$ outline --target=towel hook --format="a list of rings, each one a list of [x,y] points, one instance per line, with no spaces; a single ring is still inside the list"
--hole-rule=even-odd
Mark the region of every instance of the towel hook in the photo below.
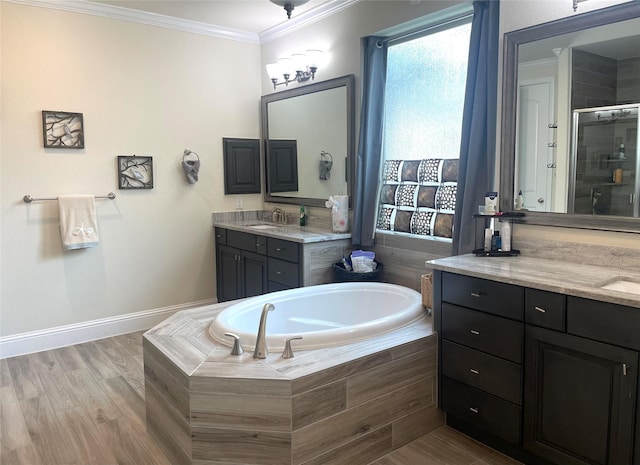
[[[196,160],[200,161],[199,160],[199,155],[195,152],[187,148],[187,149],[184,150],[183,155],[183,161],[186,161],[186,158],[192,155],[193,156],[195,156]]]

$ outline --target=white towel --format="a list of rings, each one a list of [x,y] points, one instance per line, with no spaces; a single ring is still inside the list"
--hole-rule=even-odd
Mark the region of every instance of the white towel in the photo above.
[[[95,208],[95,199],[93,195],[67,195],[58,197],[59,221],[63,249],[66,250],[94,247],[98,246],[98,236],[96,215]]]

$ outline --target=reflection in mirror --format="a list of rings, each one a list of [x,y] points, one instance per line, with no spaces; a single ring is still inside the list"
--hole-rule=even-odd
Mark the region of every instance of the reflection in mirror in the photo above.
[[[266,151],[266,201],[274,202],[302,204],[322,207],[330,195],[351,193],[350,177],[353,172],[354,153],[353,116],[353,75],[317,83],[262,97],[263,138]]]
[[[638,220],[625,218],[638,217],[638,203],[640,188],[636,174],[638,170],[637,118],[625,113],[625,118],[594,123],[592,117],[614,111],[626,112],[630,103],[637,107],[640,99],[640,4],[624,4],[556,21],[505,34],[505,54],[501,167],[501,209],[508,210],[514,209],[514,199],[522,192],[523,208],[529,211],[526,221],[532,223],[603,229],[640,231]],[[621,144],[626,155],[624,161],[618,158]]]

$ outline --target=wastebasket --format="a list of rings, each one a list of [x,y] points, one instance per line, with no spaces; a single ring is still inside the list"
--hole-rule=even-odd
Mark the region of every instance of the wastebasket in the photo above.
[[[383,265],[378,262],[375,270],[371,272],[366,272],[362,273],[346,270],[341,262],[333,264],[334,276],[334,282],[349,282],[382,281],[383,273]]]

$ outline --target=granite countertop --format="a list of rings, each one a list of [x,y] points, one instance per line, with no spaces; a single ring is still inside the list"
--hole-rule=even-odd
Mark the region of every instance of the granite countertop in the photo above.
[[[602,286],[621,278],[636,283],[640,283],[640,273],[609,267],[578,264],[565,261],[536,258],[526,256],[504,257],[479,257],[470,254],[433,260],[425,262],[428,268],[481,278],[532,288],[549,291],[606,302],[640,308],[640,293],[603,289]]]
[[[292,224],[283,225],[261,221],[245,221],[223,222],[214,222],[214,226],[243,232],[301,243],[308,243],[329,241],[347,239],[351,239],[351,233],[334,233],[324,229],[307,226],[302,227],[298,225]]]

